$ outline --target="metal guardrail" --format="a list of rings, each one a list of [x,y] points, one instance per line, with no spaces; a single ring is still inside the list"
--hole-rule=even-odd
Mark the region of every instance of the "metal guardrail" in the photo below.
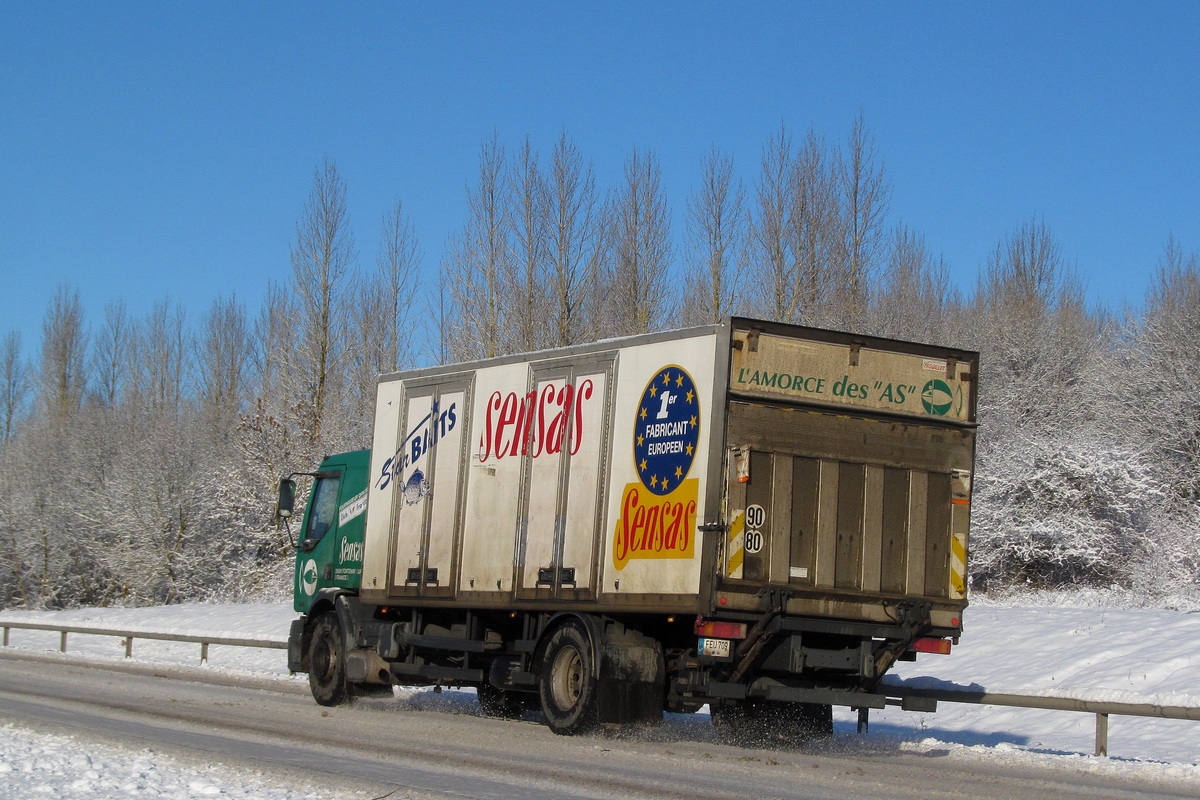
[[[11,621],[0,621],[0,627],[3,627],[3,646],[9,646],[10,628],[56,632],[60,632],[60,646],[59,651],[65,653],[67,649],[67,638],[69,633],[118,637],[122,637],[124,641],[126,658],[132,657],[134,639],[138,638],[143,639],[192,643],[197,643],[201,645],[200,663],[205,664],[208,659],[208,649],[210,645],[218,645],[287,650],[287,642],[278,640],[166,633],[126,629],[104,628],[87,626],[34,623]]]
[[[885,684],[888,695],[921,697],[946,702],[1090,713],[1096,715],[1096,740],[1095,755],[1108,756],[1108,726],[1109,716],[1136,716],[1200,721],[1200,707],[1172,706],[1137,703],[1104,702],[1051,696],[1033,696],[963,690],[915,689]]]
[[[1200,721],[1200,707],[1175,706],[1135,703],[1103,702],[1051,696],[1033,696],[963,690],[920,689],[884,684],[888,696],[925,698],[943,702],[987,705],[1096,714],[1096,756],[1108,756],[1108,722],[1110,716],[1135,716]],[[68,633],[121,637],[125,640],[125,658],[131,658],[134,638],[201,644],[200,664],[207,663],[209,645],[219,645],[273,649],[287,649],[287,642],[278,640],[163,633],[135,630],[6,621],[0,621],[3,632],[3,646],[8,647],[10,628],[60,632],[60,652],[66,652]],[[865,709],[860,711],[860,731],[866,727]]]

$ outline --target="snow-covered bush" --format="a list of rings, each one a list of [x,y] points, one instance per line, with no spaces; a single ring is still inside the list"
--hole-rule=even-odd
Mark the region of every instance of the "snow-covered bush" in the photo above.
[[[1092,439],[1014,435],[992,437],[979,452],[973,502],[971,570],[973,586],[1029,585],[1040,588],[1078,584],[1100,586],[1128,581],[1134,567],[1146,554],[1145,532],[1151,519],[1159,518],[1164,494],[1147,465],[1136,452]]]
[[[1200,507],[1193,504],[1175,508],[1168,508],[1153,516],[1144,535],[1145,542],[1144,557],[1132,568],[1130,586],[1141,597],[1167,600],[1173,597],[1195,597],[1200,594]]]

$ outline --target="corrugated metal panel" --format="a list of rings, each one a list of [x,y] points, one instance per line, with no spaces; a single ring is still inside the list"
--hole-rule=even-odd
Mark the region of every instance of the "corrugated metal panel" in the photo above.
[[[861,589],[861,576],[863,539],[865,474],[863,465],[846,462],[839,462],[837,517],[836,527],[837,533],[835,578],[834,585],[840,589]]]
[[[819,504],[819,488],[821,465],[817,459],[801,457],[790,457],[792,468],[791,494],[792,498],[791,529],[791,550],[789,563],[789,583],[812,586],[815,580],[816,547]]]
[[[905,589],[907,570],[908,503],[909,495],[909,474],[907,470],[887,466],[883,471],[882,508],[881,512],[882,542],[880,557],[880,591],[901,594]]]
[[[834,593],[903,595],[953,599],[951,568],[952,540],[951,464],[970,463],[973,453],[973,431],[926,427],[919,424],[813,413],[802,409],[732,402],[728,419],[730,445],[749,447],[749,481],[740,483],[730,466],[729,501],[735,514],[757,506],[767,510],[761,551],[746,550],[737,580],[825,588]],[[852,457],[827,457],[836,449]]]

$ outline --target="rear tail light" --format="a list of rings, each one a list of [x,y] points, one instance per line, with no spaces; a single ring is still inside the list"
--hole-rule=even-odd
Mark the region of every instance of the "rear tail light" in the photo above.
[[[705,621],[698,617],[695,624],[695,632],[697,636],[730,639],[745,639],[747,632],[747,623]]]
[[[946,655],[951,652],[951,641],[948,639],[932,638],[918,638],[910,646],[910,651],[929,653],[933,653]]]

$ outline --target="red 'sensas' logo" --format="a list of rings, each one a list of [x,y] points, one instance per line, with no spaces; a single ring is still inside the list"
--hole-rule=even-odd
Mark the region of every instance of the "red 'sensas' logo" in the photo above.
[[[569,383],[558,385],[551,383],[522,395],[512,392],[505,395],[498,391],[492,393],[486,404],[486,415],[477,455],[481,462],[493,458],[502,459],[509,456],[527,455],[535,458],[544,453],[556,454],[564,450],[571,455],[577,454],[583,435],[583,403],[594,395],[593,380],[585,379],[577,387]]]

